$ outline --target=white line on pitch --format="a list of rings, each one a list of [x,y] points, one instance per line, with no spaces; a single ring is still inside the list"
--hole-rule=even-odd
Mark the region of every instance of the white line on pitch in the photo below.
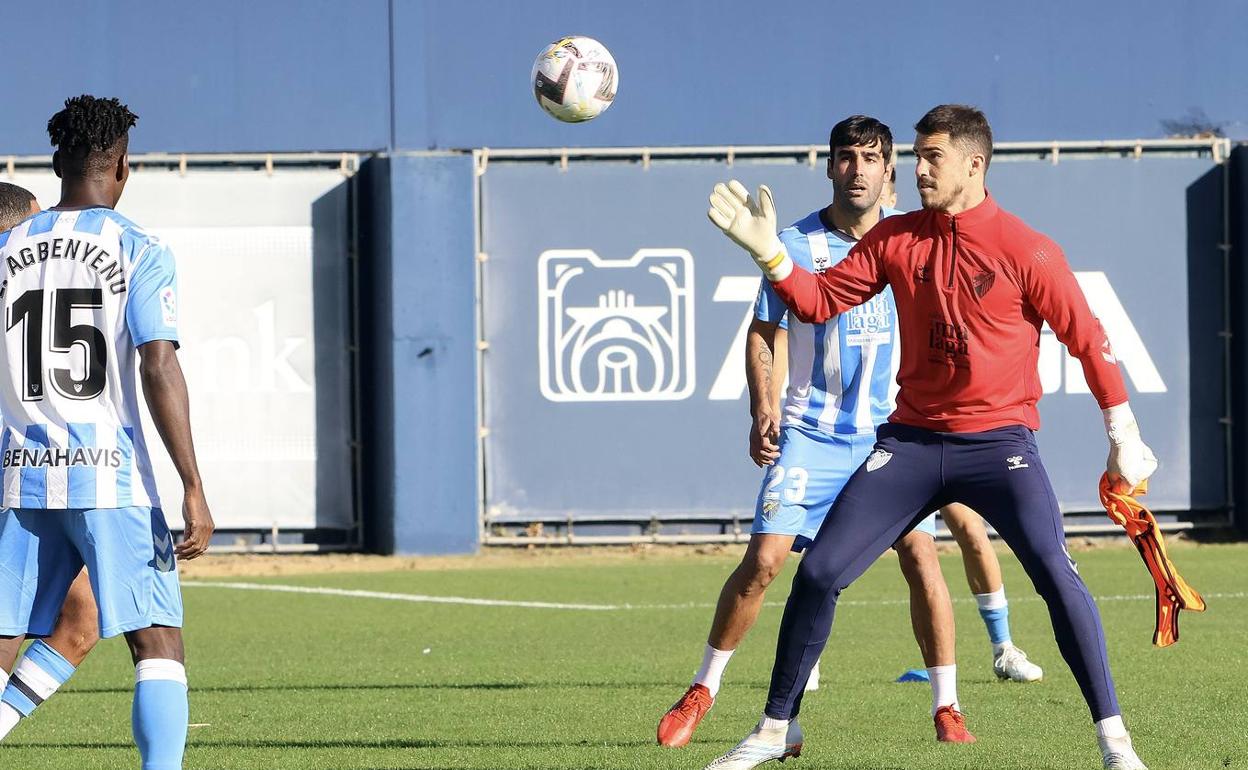
[[[189,587],[212,587],[245,590],[333,596],[425,603],[546,609],[605,611],[624,609],[623,605],[588,604],[505,600],[463,597],[412,594],[291,585],[257,583],[184,581],[181,585]]]
[[[258,591],[333,596],[424,603],[478,606],[591,611],[706,609],[716,607],[711,603],[636,604],[617,604],[562,603],[429,595],[263,583],[183,581],[182,585],[189,587],[210,587]],[[908,599],[881,599],[877,600],[843,600],[837,603],[841,606],[879,606],[908,605]],[[1108,595],[1094,597],[1099,602],[1135,601],[1154,600],[1154,594]],[[1248,599],[1247,592],[1203,594],[1207,599]],[[1011,598],[1012,603],[1042,601],[1038,596]],[[969,598],[957,598],[955,603],[968,603],[974,600]],[[767,606],[783,606],[783,603],[770,602]]]

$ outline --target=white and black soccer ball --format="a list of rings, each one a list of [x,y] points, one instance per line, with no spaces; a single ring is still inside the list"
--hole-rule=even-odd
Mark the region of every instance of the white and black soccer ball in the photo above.
[[[569,36],[553,42],[540,53],[533,66],[532,77],[534,92],[538,103],[546,112],[560,121],[572,123],[588,121],[598,116],[612,104],[618,88],[619,74],[615,61],[606,47],[592,38],[581,36]]]

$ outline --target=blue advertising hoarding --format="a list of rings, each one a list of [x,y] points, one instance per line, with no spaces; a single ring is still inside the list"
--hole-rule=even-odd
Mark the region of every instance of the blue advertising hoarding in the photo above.
[[[832,192],[822,167],[796,158],[772,157],[743,160],[674,160],[647,164],[619,161],[491,162],[481,180],[482,284],[482,334],[489,346],[482,363],[486,519],[749,515],[762,475],[746,456],[749,421],[744,372],[744,335],[759,280],[753,264],[705,219],[707,193],[715,182],[735,176],[751,187],[765,181],[776,194],[782,225],[827,204]],[[998,156],[988,182],[998,202],[1059,242],[1120,358],[1135,412],[1161,463],[1148,500],[1156,510],[1212,510],[1226,503],[1224,376],[1221,255],[1217,247],[1221,168],[1204,156],[1145,154],[1142,158],[1097,156],[1051,162],[1036,156]],[[1078,366],[1047,329],[1042,336],[1039,368],[1044,391],[1040,444],[1062,506],[1067,512],[1099,510],[1095,487],[1108,452],[1101,419]],[[917,206],[912,163],[903,158],[898,169],[901,208]]]

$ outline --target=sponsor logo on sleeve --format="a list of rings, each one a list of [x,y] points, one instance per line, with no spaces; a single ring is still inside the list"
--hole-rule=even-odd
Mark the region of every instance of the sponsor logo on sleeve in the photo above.
[[[177,322],[177,304],[175,292],[172,287],[166,287],[161,291],[159,296],[163,323],[167,326],[174,326]]]

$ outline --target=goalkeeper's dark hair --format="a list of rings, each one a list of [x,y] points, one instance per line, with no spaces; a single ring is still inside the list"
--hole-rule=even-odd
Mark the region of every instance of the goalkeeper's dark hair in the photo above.
[[[64,108],[52,116],[47,125],[48,134],[59,155],[63,170],[72,175],[95,175],[108,173],[128,147],[128,130],[137,123],[138,117],[116,98],[101,98],[83,94],[66,100]]]
[[[861,115],[853,115],[837,123],[831,130],[829,141],[829,152],[834,155],[837,147],[863,146],[870,147],[878,143],[881,153],[887,162],[892,162],[893,140],[890,128],[879,120],[872,117]]]
[[[19,186],[5,182],[0,182],[0,232],[6,231],[12,228],[30,215],[31,204],[36,198],[31,192]]]

